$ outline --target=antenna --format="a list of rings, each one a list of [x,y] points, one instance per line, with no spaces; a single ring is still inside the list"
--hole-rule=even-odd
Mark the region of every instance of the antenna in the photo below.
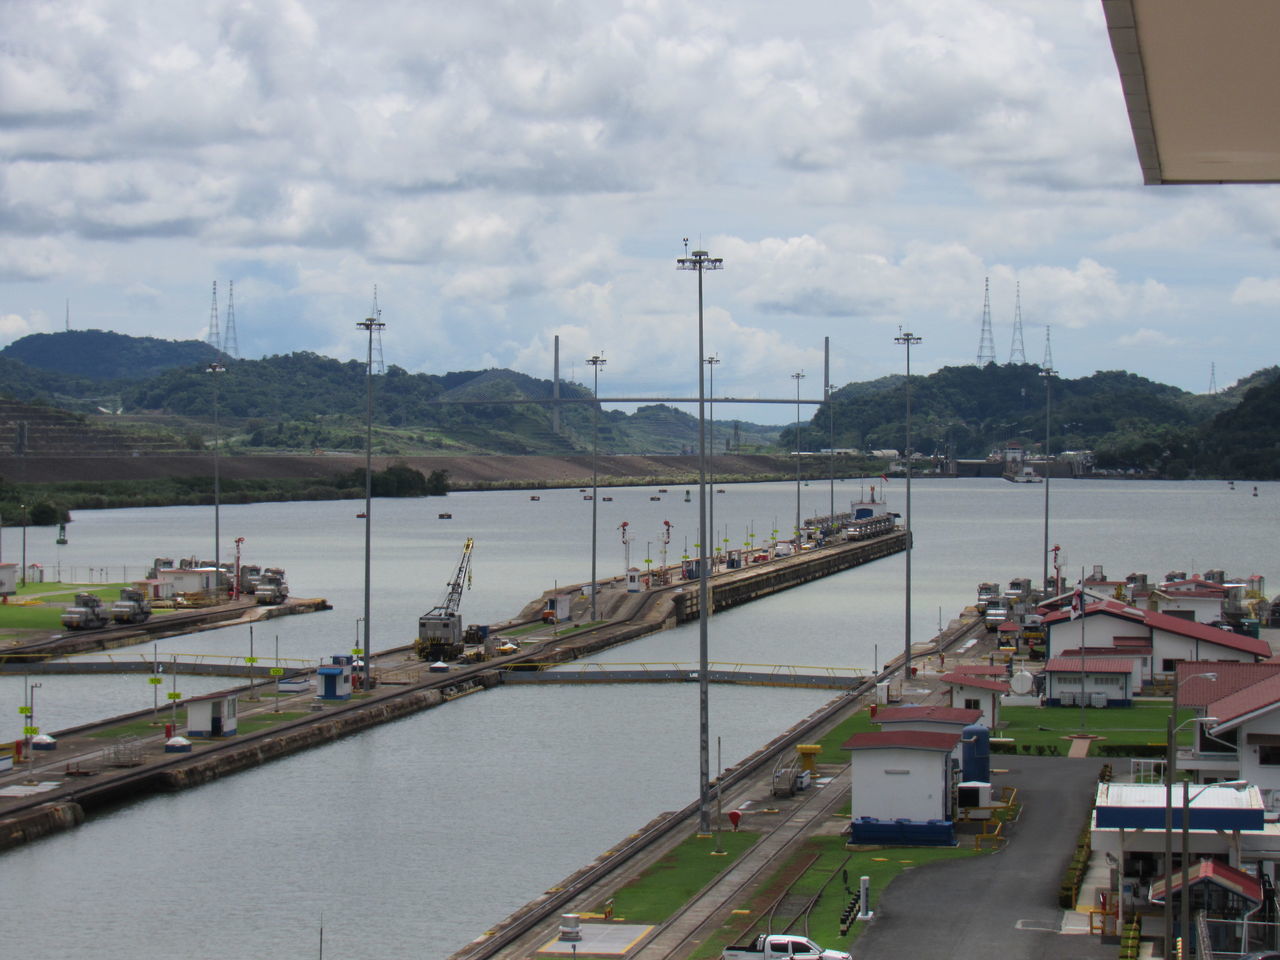
[[[228,281],[228,303],[225,327],[223,331],[223,339],[222,348],[224,353],[233,358],[239,358],[234,306],[234,281]]]
[[[383,324],[373,328],[375,333],[373,367],[376,374],[385,374],[385,365],[383,352],[382,333]],[[381,311],[378,301],[377,286],[375,282],[373,289],[373,301],[370,315],[373,320],[380,321]]]
[[[1046,324],[1045,331],[1045,343],[1044,356],[1042,368],[1046,370],[1053,370],[1053,364],[1050,333],[1050,325]]]
[[[1015,309],[1014,323],[1010,357],[1010,364],[1026,364],[1026,359],[1020,303],[1020,281],[1016,286]]]
[[[989,278],[984,278],[984,300],[980,341],[977,357],[977,365],[981,367],[995,362],[995,353],[991,321],[989,291]]]
[[[205,341],[216,349],[221,350],[221,339],[219,331],[219,322],[217,306],[216,280],[214,280],[212,286],[212,294],[209,327]]]
[[[1211,371],[1209,389],[1209,395],[1216,395],[1218,391],[1216,380],[1216,362],[1211,362]]]
[[[66,301],[65,312],[65,331],[70,333],[69,314],[69,297]]]

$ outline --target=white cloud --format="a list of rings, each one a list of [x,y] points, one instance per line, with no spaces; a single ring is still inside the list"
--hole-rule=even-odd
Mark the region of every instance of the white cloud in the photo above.
[[[1280,278],[1245,277],[1237,285],[1231,295],[1231,303],[1238,305],[1269,305],[1280,304]]]

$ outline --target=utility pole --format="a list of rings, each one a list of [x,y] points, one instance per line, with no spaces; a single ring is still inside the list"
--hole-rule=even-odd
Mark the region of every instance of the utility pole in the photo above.
[[[910,332],[904,332],[895,338],[895,343],[906,346],[906,369],[905,390],[906,412],[906,496],[905,519],[906,546],[905,551],[905,597],[903,683],[904,689],[910,675],[911,647],[911,591],[912,585],[911,562],[912,551],[911,502],[912,457],[910,356],[911,346],[922,342],[922,338],[914,335]]]

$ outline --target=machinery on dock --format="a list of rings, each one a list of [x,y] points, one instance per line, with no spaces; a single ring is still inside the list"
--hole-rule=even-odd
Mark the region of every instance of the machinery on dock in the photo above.
[[[122,588],[120,592],[120,598],[111,605],[110,612],[111,618],[115,623],[126,624],[142,623],[150,618],[152,611],[149,599],[144,591],[134,588]]]
[[[460,560],[453,578],[449,583],[445,599],[419,618],[418,638],[415,643],[415,652],[420,659],[434,661],[456,660],[463,655],[465,648],[459,607],[463,590],[467,584],[474,539],[468,537],[464,544]]]
[[[253,591],[258,605],[272,605],[282,603],[288,598],[288,586],[285,580],[285,571],[280,568],[266,568],[253,585]]]
[[[61,616],[62,625],[70,629],[93,629],[106,626],[111,618],[101,598],[92,593],[80,593],[76,595],[75,604],[67,608]]]

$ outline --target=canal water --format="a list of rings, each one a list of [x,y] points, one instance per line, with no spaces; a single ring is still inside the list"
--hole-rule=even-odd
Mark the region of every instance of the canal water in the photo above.
[[[697,685],[596,688],[525,687],[487,692],[201,788],[124,807],[82,828],[0,856],[14,955],[28,958],[257,956],[268,959],[316,956],[323,917],[326,953],[344,957],[444,957],[656,815],[692,801],[697,791]],[[476,537],[472,584],[461,605],[465,622],[506,620],[547,587],[590,579],[590,505],[576,490],[452,494],[446,499],[375,502],[372,641],[377,649],[411,641],[419,614],[441,601],[466,537]],[[1240,487],[1197,482],[1054,481],[1051,486],[1050,540],[1064,546],[1071,575],[1101,563],[1109,577],[1224,568],[1233,576],[1275,573],[1275,500],[1280,483]],[[923,642],[972,598],[978,582],[1041,575],[1044,487],[976,479],[914,482],[913,638]],[[902,649],[904,631],[903,561],[900,555],[718,615],[711,624],[711,658],[732,662],[873,667]],[[255,628],[255,654],[310,661],[353,647],[363,604],[363,526],[353,502],[225,506],[222,510],[223,558],[242,535],[246,562],[286,567],[293,595],[327,597],[334,611],[273,620]],[[151,557],[212,554],[212,509],[166,508],[78,513],[60,549],[47,531],[28,531],[28,557],[50,568],[124,570],[134,577]],[[632,530],[631,564],[660,559],[662,520],[674,524],[668,560],[696,552],[697,503],[684,503],[682,487],[601,490],[598,565],[602,577],[625,568],[619,524]],[[803,690],[715,687],[711,695],[712,731],[729,766],[822,704],[830,694]],[[40,677],[36,721],[47,731],[153,704],[154,691],[143,677]],[[714,497],[717,538],[733,546],[787,536],[795,516],[796,486],[783,483],[727,485]],[[694,662],[698,652],[694,624],[600,654],[602,660]],[[232,627],[159,642],[147,651],[242,656],[249,652],[248,628]],[[24,679],[0,677],[0,738],[15,737]],[[828,512],[829,486],[818,482],[799,488],[803,515]],[[181,678],[185,696],[226,685],[214,678]],[[857,480],[835,484],[837,510],[859,495]],[[903,482],[889,484],[890,508],[902,511]]]

